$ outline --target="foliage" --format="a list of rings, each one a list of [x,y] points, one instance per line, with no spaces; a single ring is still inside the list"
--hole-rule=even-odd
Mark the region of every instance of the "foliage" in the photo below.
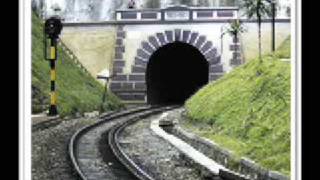
[[[222,0],[224,1],[220,1],[220,5],[223,6],[235,6],[236,2],[236,0]]]
[[[147,8],[160,8],[160,0],[147,0],[146,5]]]
[[[245,32],[245,30],[242,23],[239,19],[235,19],[237,20],[232,20],[229,24],[229,26],[226,31],[226,33],[228,33],[236,38],[237,38],[237,36],[241,33]]]
[[[192,6],[192,0],[180,0],[180,3],[179,4],[185,5]]]
[[[290,47],[291,43],[290,38],[291,38],[290,36],[286,38],[279,47],[277,51],[276,50],[275,55],[279,58],[290,58],[291,49]]]
[[[250,18],[257,18],[270,17],[271,15],[271,6],[269,1],[267,0],[243,0],[241,6],[241,7],[245,9],[245,12],[249,19]]]
[[[245,156],[250,158],[268,169],[279,171],[285,174],[290,174],[290,64],[280,61],[275,55],[269,55],[264,57],[265,60],[261,62],[257,59],[250,61],[246,64],[240,66],[217,81],[209,84],[201,89],[186,102],[185,106],[187,110],[187,114],[190,119],[187,126],[202,136],[206,137],[227,148],[232,150],[238,156]]]
[[[103,86],[96,81],[92,76],[83,72],[69,57],[59,46],[58,51],[58,58],[56,67],[57,71],[57,93],[58,97],[57,101],[59,114],[63,116],[75,115],[77,113],[81,113],[95,110],[99,110],[101,103],[104,90]],[[49,62],[44,59],[43,51],[44,46],[43,41],[43,23],[33,12],[32,17],[32,103],[32,112],[37,113],[46,110],[49,103],[50,81],[50,71]],[[103,105],[105,110],[117,109],[123,106],[117,98],[108,91],[106,100],[107,102]]]
[[[267,0],[243,0],[242,5],[241,5],[245,10],[246,15],[251,19],[253,18],[257,18],[258,29],[258,33],[259,43],[258,42],[259,48],[259,60],[262,61],[261,50],[261,22],[262,18],[266,16],[270,16],[271,14],[270,2]]]

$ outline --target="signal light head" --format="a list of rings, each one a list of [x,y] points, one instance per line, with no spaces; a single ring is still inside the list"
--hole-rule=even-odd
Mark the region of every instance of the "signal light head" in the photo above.
[[[48,19],[47,19],[45,23],[45,33],[51,38],[58,38],[59,34],[61,33],[62,27],[61,19],[58,17],[52,17]]]

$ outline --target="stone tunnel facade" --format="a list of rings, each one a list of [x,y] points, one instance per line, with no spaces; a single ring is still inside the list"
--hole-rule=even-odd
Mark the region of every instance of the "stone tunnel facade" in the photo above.
[[[230,72],[232,68],[243,63],[244,59],[249,59],[257,56],[257,29],[256,22],[249,20],[244,20],[244,25],[247,31],[241,34],[240,40],[232,38],[229,34],[222,35],[231,20],[239,18],[238,7],[204,8],[175,6],[163,9],[129,10],[116,10],[116,22],[78,23],[64,23],[64,36],[69,38],[69,43],[80,56],[80,60],[90,65],[96,62],[106,60],[95,56],[85,56],[81,57],[81,53],[87,51],[87,46],[83,46],[73,34],[81,32],[92,32],[96,41],[103,42],[107,40],[105,35],[100,34],[105,30],[110,31],[111,28],[113,33],[116,29],[116,39],[115,54],[110,51],[110,57],[114,55],[113,63],[108,68],[113,76],[109,85],[109,89],[120,98],[125,101],[131,101],[148,102],[148,96],[153,91],[147,91],[151,84],[161,84],[163,79],[162,72],[158,73],[158,70],[163,68],[163,64],[153,66],[154,62],[162,62],[169,71],[166,78],[175,84],[176,79],[170,79],[171,76],[177,76],[177,81],[189,79],[181,75],[190,75],[189,70],[196,75],[201,75],[200,79],[205,79],[206,84],[210,81],[215,81],[225,73]],[[175,54],[177,46],[172,47],[171,45],[177,42],[182,43],[187,46],[192,47],[190,51],[200,56],[185,55],[182,50],[181,56],[191,61],[200,59],[201,63],[197,63],[190,65],[177,61],[171,56],[163,56],[155,59],[164,59],[165,61],[158,60],[154,61],[154,57],[169,45]],[[290,20],[279,20],[276,21],[277,37],[276,43],[279,45],[290,33]],[[266,43],[270,41],[271,30],[270,21],[264,21],[261,26],[262,42],[266,42],[262,47],[271,47]],[[163,92],[162,89],[170,89],[171,84],[167,83],[168,88],[163,86],[159,89],[152,85],[153,89]],[[202,65],[197,71],[192,67],[205,63],[205,72]],[[92,41],[90,35],[86,35],[87,41]],[[176,91],[183,90],[187,85],[174,90]],[[161,80],[151,78],[153,76],[161,77]],[[155,71],[150,72],[150,64]],[[182,73],[178,74],[175,72],[175,68]],[[240,47],[240,42],[246,45]],[[93,42],[88,42],[89,46]],[[176,62],[171,65],[171,61]]]
[[[147,102],[147,95],[146,72],[148,62],[152,54],[161,47],[174,42],[180,42],[189,44],[198,49],[207,60],[209,67],[209,72],[208,77],[209,81],[215,81],[225,73],[224,68],[221,62],[221,57],[213,43],[204,35],[192,30],[186,29],[170,29],[154,33],[142,41],[135,54],[134,60],[131,66],[131,72],[125,74],[124,69],[126,65],[126,61],[124,57],[125,48],[133,48],[131,47],[125,47],[124,42],[127,34],[122,25],[117,28],[117,34],[115,52],[115,58],[113,64],[113,74],[115,75],[112,79],[110,86],[111,91],[124,101],[131,101]],[[235,64],[240,64],[241,60],[237,51],[239,48],[238,40],[234,39],[233,40],[229,50],[233,51],[233,58],[229,61]]]

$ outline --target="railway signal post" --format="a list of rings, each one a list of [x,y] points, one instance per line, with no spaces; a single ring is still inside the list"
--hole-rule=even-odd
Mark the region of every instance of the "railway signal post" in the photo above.
[[[105,80],[105,86],[102,98],[102,100],[100,108],[100,112],[101,114],[104,110],[103,106],[105,102],[107,89],[108,89],[108,83],[111,78],[115,76],[114,75],[110,75],[109,71],[107,70],[106,70],[101,73],[97,75],[97,79]]]
[[[49,61],[50,65],[50,77],[51,81],[50,94],[50,101],[49,116],[54,116],[58,114],[57,107],[56,103],[57,103],[56,89],[55,85],[56,77],[56,70],[57,50],[57,42],[62,29],[62,25],[61,20],[59,17],[55,16],[50,18],[45,21],[44,34],[44,39],[45,49],[44,56],[45,54],[45,59]]]

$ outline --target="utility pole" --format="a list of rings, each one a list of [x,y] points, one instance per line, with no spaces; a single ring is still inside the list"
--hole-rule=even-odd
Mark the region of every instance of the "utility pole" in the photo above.
[[[271,0],[270,3],[271,3],[272,19],[272,45],[271,49],[273,53],[275,50],[275,22],[276,8],[276,4],[275,0]]]
[[[105,102],[107,90],[108,90],[108,85],[109,79],[110,79],[116,75],[110,75],[109,71],[107,70],[106,70],[102,73],[97,75],[97,79],[100,79],[105,80],[105,85],[103,94],[102,99],[101,105],[100,108],[100,112],[101,114],[104,110],[103,106]]]
[[[52,17],[48,19],[47,19],[45,23],[44,32],[45,50],[44,54],[46,60],[49,60],[50,66],[50,81],[51,79],[50,86],[50,101],[49,116],[54,116],[58,114],[57,107],[56,102],[57,104],[56,87],[56,83],[55,85],[56,77],[56,70],[57,50],[57,41],[59,37],[59,35],[62,29],[62,25],[61,21],[59,17]]]

